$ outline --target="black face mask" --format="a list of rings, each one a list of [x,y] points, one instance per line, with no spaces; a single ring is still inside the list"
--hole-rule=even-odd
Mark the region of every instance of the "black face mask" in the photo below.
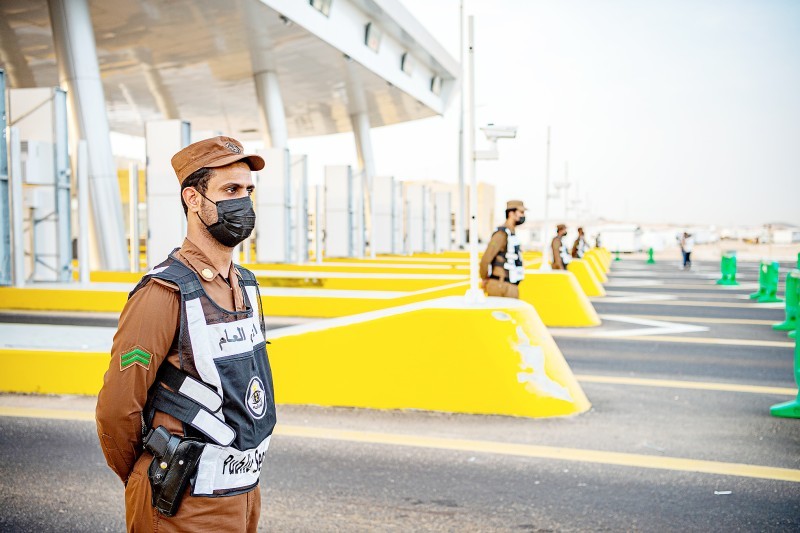
[[[256,217],[251,198],[247,197],[225,200],[215,202],[200,194],[217,207],[218,221],[208,226],[198,213],[198,217],[213,237],[223,245],[232,248],[249,237],[255,226]]]
[[[526,220],[525,216],[522,216],[516,223],[517,226],[524,224],[525,220]]]

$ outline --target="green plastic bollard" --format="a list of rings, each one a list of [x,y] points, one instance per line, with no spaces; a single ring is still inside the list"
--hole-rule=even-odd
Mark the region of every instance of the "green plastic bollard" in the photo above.
[[[654,252],[652,246],[648,251],[648,259],[646,262],[646,264],[655,264],[655,261],[653,256]]]
[[[618,251],[615,252],[615,257],[614,261],[621,261],[620,254],[620,252]]]
[[[751,293],[749,296],[750,299],[757,299],[761,297],[766,294],[765,286],[765,282],[767,269],[767,262],[762,261],[760,265],[759,274],[759,288],[755,293]]]
[[[765,275],[764,294],[757,299],[758,303],[768,303],[781,302],[784,300],[777,296],[779,281],[779,262],[774,261],[767,264],[767,270]]]
[[[736,281],[737,263],[735,253],[730,252],[723,255],[721,261],[721,278],[716,283],[719,285],[735,286],[740,284]],[[750,298],[753,298],[752,294]]]
[[[777,417],[796,418],[800,418],[800,343],[796,339],[794,354],[794,375],[795,381],[799,388],[797,397],[791,401],[774,405],[770,409],[770,414]]]
[[[798,307],[800,307],[800,270],[795,269],[787,275],[786,281],[785,304],[785,320],[781,323],[775,324],[771,327],[775,330],[784,331],[796,330],[798,326]]]

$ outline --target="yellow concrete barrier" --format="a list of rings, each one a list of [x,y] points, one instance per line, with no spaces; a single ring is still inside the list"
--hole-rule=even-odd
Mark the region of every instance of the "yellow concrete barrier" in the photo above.
[[[397,306],[450,295],[463,295],[468,287],[469,281],[459,281],[415,291],[380,291],[286,288],[261,288],[263,311],[270,316],[291,316],[325,318],[349,315]],[[73,288],[52,289],[1,287],[0,292],[0,309],[63,311],[121,312],[127,299],[128,292],[134,287],[121,288],[115,284],[93,284],[90,289],[77,285]]]
[[[261,292],[264,311],[268,316],[291,316],[325,318],[345,316],[398,306],[446,296],[460,296],[466,292],[470,282],[464,280],[412,291],[347,290],[308,288],[262,287]],[[528,271],[520,292],[522,299],[534,305],[545,325],[557,327],[582,327],[598,325],[600,321],[573,273]],[[122,286],[110,283],[100,283],[85,287],[80,286],[44,289],[29,287],[20,288],[0,287],[0,309],[63,311],[121,312],[133,284]]]
[[[278,403],[345,406],[381,409],[416,409],[468,413],[544,417],[578,414],[589,409],[590,404],[554,341],[529,305],[515,300],[491,298],[484,304],[465,305],[462,297],[453,297],[279,330],[267,334],[272,343],[269,349]],[[57,352],[38,350],[0,349],[0,392],[96,395],[100,389],[111,356],[103,352]]]
[[[608,273],[610,270],[609,263],[606,258],[605,253],[599,249],[595,248],[586,252],[585,256],[593,256],[598,259],[600,265],[604,272],[604,273]]]
[[[272,270],[253,270],[261,287],[279,287],[318,288],[342,290],[414,291],[431,288],[469,280],[468,273],[453,274],[385,273],[372,273]],[[90,272],[90,282],[95,283],[106,283],[129,284],[132,289],[145,273],[138,273],[103,271]]]
[[[588,262],[595,274],[595,275],[601,283],[608,283],[608,278],[603,268],[599,259],[596,254],[590,254],[588,255],[584,255],[584,260],[588,261]]]
[[[485,304],[466,305],[462,296],[428,301],[412,305],[279,330],[269,337],[271,342],[269,349],[278,403],[363,407],[382,409],[417,409],[452,412],[540,417],[570,415],[587,411],[590,405],[557,346],[531,306],[515,300],[490,297]]]
[[[110,284],[102,285],[93,285],[89,288],[80,286],[59,288],[49,288],[27,287],[22,288],[6,287],[0,287],[0,309],[35,310],[70,311],[120,312],[126,302],[129,291],[133,289],[133,283],[126,290]]]
[[[41,350],[11,349],[0,349],[0,392],[51,394],[69,394],[96,395],[101,387],[104,374],[109,367],[110,353],[66,351],[57,352]]]
[[[599,297],[607,295],[605,290],[598,278],[595,275],[593,269],[587,260],[573,258],[567,266],[567,270],[575,275],[581,287],[586,295],[590,297]]]
[[[602,247],[598,249],[600,251],[603,256],[605,260],[605,266],[609,269],[613,261],[613,257],[611,253],[607,248],[603,247]]]
[[[588,327],[600,325],[601,321],[590,301],[580,286],[574,274],[568,271],[552,271],[550,272],[527,272],[524,280],[520,285],[520,299],[533,305],[544,324],[551,327]]]

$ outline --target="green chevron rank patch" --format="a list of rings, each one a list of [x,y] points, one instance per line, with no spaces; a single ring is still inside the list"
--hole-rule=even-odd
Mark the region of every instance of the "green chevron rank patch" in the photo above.
[[[143,349],[137,347],[130,351],[120,356],[120,371],[124,370],[136,364],[141,366],[146,369],[149,369],[152,357],[152,355]]]

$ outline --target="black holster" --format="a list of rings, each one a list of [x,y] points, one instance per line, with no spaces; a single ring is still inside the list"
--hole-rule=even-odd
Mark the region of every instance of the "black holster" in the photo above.
[[[183,438],[173,435],[163,426],[151,430],[144,441],[144,446],[154,457],[148,470],[148,477],[150,481],[152,492],[152,505],[162,514],[169,517],[174,516],[177,512],[184,494],[189,482],[196,470],[204,445],[202,441],[192,438]]]

